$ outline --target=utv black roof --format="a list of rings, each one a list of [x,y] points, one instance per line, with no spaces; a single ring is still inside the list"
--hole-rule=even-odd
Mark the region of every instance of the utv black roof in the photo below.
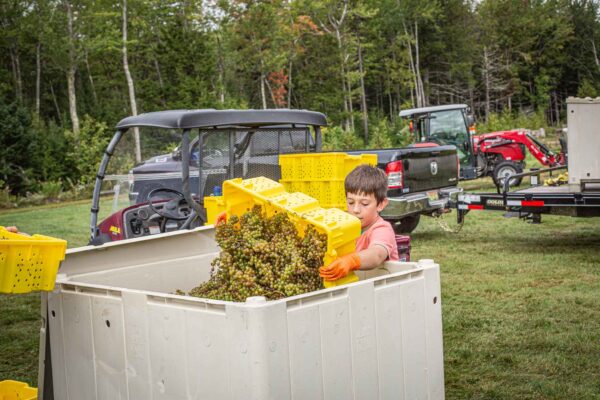
[[[443,111],[468,108],[468,105],[464,104],[451,104],[449,105],[433,106],[429,107],[417,108],[402,110],[399,115],[402,117],[410,117],[416,114],[424,114],[439,111]]]
[[[198,110],[175,110],[152,112],[124,118],[117,124],[116,129],[126,129],[132,127],[153,127],[177,129],[186,129],[225,126],[231,126],[252,127],[295,124],[302,125],[327,126],[327,121],[325,115],[318,112],[303,110],[279,109],[249,110],[227,110],[202,109]]]

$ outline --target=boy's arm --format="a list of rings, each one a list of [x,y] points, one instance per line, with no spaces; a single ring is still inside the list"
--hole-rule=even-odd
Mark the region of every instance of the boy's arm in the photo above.
[[[371,246],[367,249],[358,252],[360,259],[360,270],[369,270],[375,268],[383,263],[389,256],[388,251],[383,245],[376,243]]]
[[[370,233],[370,243],[368,248],[340,257],[330,264],[320,268],[320,276],[330,281],[339,279],[345,277],[350,271],[357,270],[368,270],[373,269],[380,265],[389,258],[390,258],[393,252],[393,246],[396,246],[394,232],[391,225],[387,224],[376,228]]]
[[[369,270],[375,268],[388,258],[388,251],[383,245],[376,244],[366,249],[358,252],[354,252],[340,257],[330,264],[319,269],[320,276],[329,281],[333,281],[347,276],[349,272],[360,269],[363,270]]]

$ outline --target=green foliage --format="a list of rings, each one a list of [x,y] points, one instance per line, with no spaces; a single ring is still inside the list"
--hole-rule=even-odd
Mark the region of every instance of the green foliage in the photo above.
[[[72,163],[72,165],[78,173],[79,182],[86,184],[93,182],[99,163],[106,148],[112,136],[111,132],[109,131],[106,123],[97,121],[90,116],[86,115],[81,122],[81,128],[78,138],[69,131],[65,134],[69,138],[71,145],[67,157]]]
[[[595,86],[593,82],[586,78],[581,83],[581,84],[578,89],[577,94],[578,97],[590,97],[594,98],[598,96],[598,90],[596,86]]]
[[[13,194],[23,194],[35,188],[34,173],[32,168],[37,160],[39,153],[35,152],[36,139],[31,128],[31,121],[27,109],[16,102],[6,104],[0,96],[0,177],[11,190]]]
[[[50,201],[54,200],[58,200],[63,190],[63,186],[61,181],[45,181],[40,184],[40,194],[46,199],[50,200]]]
[[[70,159],[66,157],[70,150],[72,144],[64,129],[51,120],[47,122],[40,120],[34,119],[32,125],[33,133],[36,138],[36,144],[39,161],[36,165],[37,176],[41,180],[60,181],[77,179],[77,171],[65,161]]]
[[[499,113],[492,113],[487,123],[477,123],[477,133],[486,133],[490,132],[520,128],[535,130],[542,128],[544,128],[547,132],[549,129],[548,123],[543,112],[539,111],[535,113],[526,114],[522,113],[510,113],[507,111]]]
[[[365,143],[353,132],[346,131],[337,125],[332,127],[325,128],[322,130],[323,140],[323,150],[350,150],[363,148]]]
[[[388,148],[392,147],[392,143],[391,134],[388,122],[384,119],[380,119],[377,123],[371,125],[371,129],[369,133],[369,141],[368,148],[375,149],[379,149]]]
[[[600,3],[596,1],[539,1],[483,0],[479,1],[363,0],[354,2],[318,1],[223,2],[136,0],[128,1],[128,57],[139,113],[164,109],[289,107],[324,112],[333,126],[342,126],[353,134],[332,129],[324,144],[333,148],[380,147],[405,145],[413,140],[397,119],[399,109],[417,106],[417,88],[421,80],[424,105],[467,103],[481,121],[488,111],[495,114],[487,124],[496,127],[560,124],[565,108],[565,98],[572,95],[595,96],[600,92],[600,70],[597,66],[600,43]],[[0,49],[6,61],[0,65],[0,178],[7,182],[13,194],[22,197],[39,190],[39,182],[47,180],[89,184],[100,160],[98,149],[109,134],[92,140],[88,131],[106,131],[97,124],[111,126],[131,112],[128,86],[123,73],[121,4],[102,0],[93,3],[69,2],[74,12],[73,47],[69,48],[66,4],[59,2],[9,2],[2,9],[3,34]],[[87,121],[80,144],[70,133],[69,98],[64,73],[71,67],[75,68],[75,102],[80,116],[88,115],[94,122]],[[363,98],[370,121],[368,144],[361,143]],[[133,163],[130,154],[111,161],[110,169],[120,173]],[[519,114],[533,109],[533,116],[523,117]],[[504,116],[508,109],[515,116]]]
[[[11,208],[15,206],[15,204],[11,195],[9,187],[6,185],[4,181],[0,180],[0,209]]]

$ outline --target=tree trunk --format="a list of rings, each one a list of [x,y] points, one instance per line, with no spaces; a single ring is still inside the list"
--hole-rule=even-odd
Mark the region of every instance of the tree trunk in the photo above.
[[[72,125],[72,129],[77,142],[80,130],[80,126],[77,111],[75,85],[76,59],[75,38],[73,23],[73,12],[71,3],[68,1],[66,2],[67,12],[68,38],[69,50],[69,65],[67,71],[67,84],[69,105],[69,109]]]
[[[409,67],[413,80],[414,89],[411,93],[411,100],[412,104],[416,107],[420,107],[421,101],[420,96],[420,92],[418,89],[418,84],[416,71],[415,64],[412,51],[412,46],[409,39],[407,42],[407,47],[409,58]],[[409,37],[408,31],[404,22],[403,23],[404,31],[406,36]],[[414,93],[414,99],[413,96],[413,91]]]
[[[22,103],[23,99],[22,88],[22,81],[20,67],[19,52],[18,47],[15,46],[10,48],[10,53],[13,73],[13,77],[15,84],[15,96],[18,102]]]
[[[486,124],[489,120],[490,114],[490,78],[489,73],[490,65],[488,52],[486,47],[484,45],[484,65],[483,72],[484,76],[485,98],[485,120]]]
[[[349,132],[350,128],[350,124],[349,115],[351,112],[349,103],[351,103],[348,99],[347,92],[345,64],[344,54],[343,53],[341,35],[339,30],[337,26],[334,26],[336,38],[338,44],[338,48],[340,57],[340,68],[341,78],[343,97],[345,118],[344,119],[344,130]]]
[[[271,86],[268,79],[267,78],[264,80],[269,91],[271,99],[274,105],[274,108],[279,108],[276,100]]]
[[[98,102],[97,93],[96,94],[95,86],[92,74],[91,73],[91,69],[89,63],[87,50],[84,51],[86,68],[92,92],[93,99],[95,104],[99,103]]]
[[[393,103],[392,88],[392,84],[389,76],[390,74],[388,69],[386,69],[386,77],[385,75],[388,99],[389,105],[389,110],[390,120],[394,122],[395,116]]]
[[[156,57],[153,56],[153,60],[155,69],[157,74],[160,90],[160,100],[163,107],[166,107],[166,103],[164,93],[165,93],[164,88],[164,84],[159,63]]]
[[[592,37],[591,41],[593,54],[595,63],[598,70],[600,70],[600,61],[597,54],[597,50],[595,45],[595,41]]]
[[[266,95],[265,88],[265,80],[264,73],[261,72],[260,80],[261,86],[261,97],[262,105],[263,109],[267,109]]]
[[[558,127],[560,126],[560,107],[559,105],[560,99],[557,92],[555,91],[553,92],[554,96],[555,118],[555,126]]]
[[[395,82],[394,87],[395,93],[395,101],[396,109],[399,111],[400,108],[402,103],[400,82]],[[392,55],[393,65],[396,66],[397,64],[397,56],[395,51],[392,51]],[[411,104],[415,104],[414,102],[413,93],[411,89],[410,93],[411,99]],[[392,83],[390,83],[390,90],[392,90]]]
[[[291,108],[291,102],[293,85],[292,76],[292,69],[293,65],[292,60],[290,57],[288,72],[288,90],[287,109]]]
[[[419,48],[418,27],[418,23],[415,19],[415,31],[414,35],[415,39],[415,68],[419,93],[419,96],[421,100],[419,107],[425,107],[427,104],[427,100],[425,96],[424,87],[420,71],[420,53]]]
[[[130,72],[128,63],[127,46],[127,0],[123,0],[123,45],[122,49],[123,57],[123,66],[129,91],[129,95],[131,110],[133,116],[137,115],[137,106],[134,83]],[[135,153],[136,162],[141,162],[141,151],[139,131],[139,127],[134,127]]]
[[[41,44],[39,41],[36,45],[36,80],[35,103],[35,113],[38,119],[39,118],[40,112],[40,99],[41,93],[40,95],[41,87]]]
[[[221,43],[218,34],[216,37],[217,42],[218,56],[218,60],[219,82],[219,96],[221,104],[224,104],[225,100],[224,65],[222,53]]]
[[[53,100],[53,104],[54,104],[57,115],[57,118],[61,126],[63,125],[61,112],[57,99],[54,89],[53,85],[54,84],[50,83],[50,88]]]
[[[368,119],[368,113],[366,101],[366,93],[364,81],[364,71],[362,51],[359,37],[358,40],[358,48],[359,68],[361,91],[361,109],[363,122],[364,138],[365,144],[368,143],[369,130]]]

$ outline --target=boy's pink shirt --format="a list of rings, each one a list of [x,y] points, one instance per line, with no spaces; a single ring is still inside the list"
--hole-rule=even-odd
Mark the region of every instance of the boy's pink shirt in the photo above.
[[[387,250],[389,255],[388,260],[398,260],[399,258],[395,237],[395,233],[390,223],[379,216],[374,223],[365,230],[357,240],[356,245],[356,252],[364,250],[374,245],[383,245]]]

